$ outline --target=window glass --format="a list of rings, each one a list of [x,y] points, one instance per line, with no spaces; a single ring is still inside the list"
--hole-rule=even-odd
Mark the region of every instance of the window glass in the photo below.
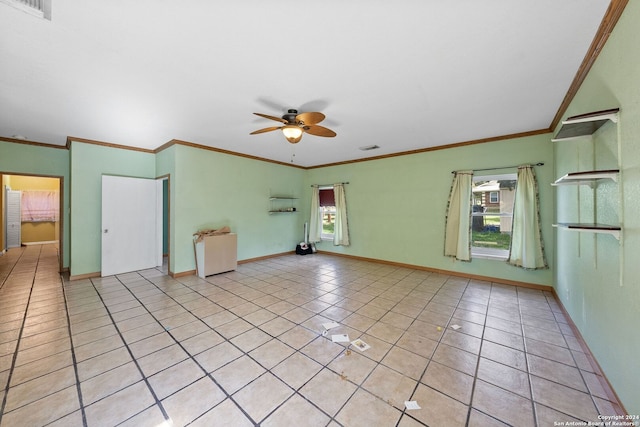
[[[336,211],[333,187],[327,188],[320,188],[319,193],[320,204],[322,211],[322,228],[321,239],[333,239],[334,235],[335,219],[335,215]]]
[[[325,239],[333,239],[334,235],[335,217],[336,210],[334,206],[322,206],[322,213],[323,225],[321,237]]]
[[[473,196],[471,229],[472,237],[471,249],[473,257],[495,259],[507,259],[511,241],[513,207],[517,175],[513,173],[488,176],[474,176],[472,192]]]

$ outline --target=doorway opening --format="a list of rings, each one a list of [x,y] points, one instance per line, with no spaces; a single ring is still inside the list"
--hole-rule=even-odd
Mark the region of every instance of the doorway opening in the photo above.
[[[162,193],[161,197],[162,203],[161,208],[162,214],[162,229],[160,233],[162,237],[162,271],[167,274],[169,274],[169,249],[170,235],[169,230],[170,218],[170,214],[169,210],[170,206],[170,195],[169,191],[170,177],[169,175],[163,175],[156,179],[162,182]]]
[[[64,228],[63,217],[63,177],[59,176],[38,175],[0,172],[0,253],[4,254],[8,250],[30,245],[49,244],[56,245],[58,250],[59,266],[59,271],[63,272],[63,232]]]

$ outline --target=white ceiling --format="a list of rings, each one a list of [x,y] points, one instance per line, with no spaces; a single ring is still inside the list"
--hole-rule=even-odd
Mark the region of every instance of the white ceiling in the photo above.
[[[548,128],[557,112],[606,12],[609,0],[336,0],[312,1],[288,0],[184,1],[173,0],[53,1],[52,21],[42,20],[0,2],[0,136],[22,135],[33,141],[64,146],[67,136],[151,149],[175,139],[289,163],[295,148],[295,165],[312,166]],[[328,118],[321,124],[337,132],[335,139],[305,135],[297,145],[290,145],[279,131],[249,136],[250,131],[279,124],[256,116],[252,112],[281,116],[288,108],[323,112]],[[378,144],[379,150],[361,152],[357,147]]]

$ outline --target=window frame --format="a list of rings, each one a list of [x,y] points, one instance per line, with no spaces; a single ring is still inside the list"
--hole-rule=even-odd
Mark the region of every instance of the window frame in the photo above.
[[[333,219],[334,219],[333,223],[335,228],[335,215],[336,211],[335,204],[335,200],[333,206],[329,206],[319,205],[322,212],[321,219],[322,217],[322,226],[323,224],[321,235],[321,240],[334,240],[334,233],[324,233],[324,219],[325,215],[329,215],[333,214]],[[318,187],[320,191],[327,190],[333,191],[333,186],[326,186],[322,187]]]
[[[487,250],[491,247],[479,246],[474,246],[474,241],[472,236],[470,244],[471,246],[471,254],[472,258],[487,259],[501,261],[506,261],[509,255],[510,249],[501,249]],[[477,182],[504,181],[513,181],[517,183],[517,171],[490,175],[474,175],[472,182],[472,194]],[[474,217],[498,217],[503,218],[505,217],[513,219],[513,204],[510,212],[487,212],[484,205],[485,211],[481,212],[473,212],[473,208],[471,215],[472,219],[470,222],[470,233],[473,235]],[[500,204],[501,211],[504,200],[501,196],[500,189],[494,193],[498,193],[497,202],[491,201],[491,194],[495,191],[483,191],[490,193],[488,201],[484,201],[485,204]],[[476,197],[472,195],[473,205],[476,206]],[[481,204],[484,197],[480,196]],[[515,196],[515,184],[513,190]],[[511,238],[508,245],[511,246]]]

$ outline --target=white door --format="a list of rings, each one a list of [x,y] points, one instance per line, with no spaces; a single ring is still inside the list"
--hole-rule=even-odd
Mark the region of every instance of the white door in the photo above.
[[[102,261],[101,272],[102,276],[106,276],[157,267],[157,245],[157,180],[151,179],[111,176],[104,175],[102,179]]]
[[[6,206],[6,228],[5,232],[6,238],[6,249],[10,248],[21,247],[21,191],[11,190],[7,189],[5,194]]]

